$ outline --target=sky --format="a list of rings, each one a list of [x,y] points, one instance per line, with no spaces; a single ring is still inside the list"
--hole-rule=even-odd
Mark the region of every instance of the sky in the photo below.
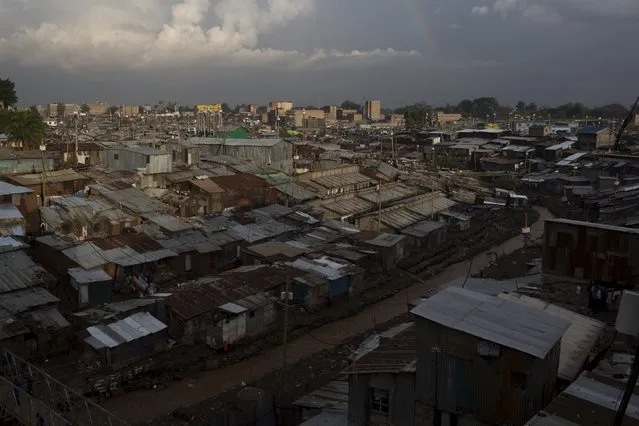
[[[636,24],[639,20],[639,0],[60,0],[0,0],[0,77],[13,79],[22,105],[56,102],[157,103],[160,99],[186,105],[223,102],[264,104],[273,100],[291,100],[300,105],[327,105],[349,100],[379,99],[385,107],[395,107],[422,101],[433,105],[454,104],[465,98],[493,96],[506,105],[522,101],[544,105],[578,101],[591,105],[614,103],[631,104],[636,96],[639,57],[636,53]]]

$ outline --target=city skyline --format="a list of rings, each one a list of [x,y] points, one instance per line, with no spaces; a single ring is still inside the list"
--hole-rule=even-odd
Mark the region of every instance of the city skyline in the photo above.
[[[266,104],[271,99],[285,98],[301,105],[328,105],[341,98],[363,103],[364,98],[380,99],[386,107],[394,107],[421,101],[439,105],[482,96],[494,96],[504,103],[514,103],[521,99],[542,104],[558,104],[575,100],[591,105],[619,102],[628,104],[635,95],[626,93],[639,66],[639,61],[631,55],[620,54],[619,44],[634,35],[634,22],[639,16],[639,2],[580,0],[495,0],[469,3],[462,0],[435,0],[425,5],[413,0],[390,4],[379,0],[354,0],[345,4],[332,0],[273,0],[266,9],[260,0],[142,0],[126,3],[98,0],[80,3],[74,0],[63,6],[27,1],[3,3],[0,19],[0,63],[4,76],[15,80],[22,104],[44,103],[53,100],[101,99],[110,103],[153,103],[160,99],[172,99],[181,104],[194,104],[206,99],[218,102]]]

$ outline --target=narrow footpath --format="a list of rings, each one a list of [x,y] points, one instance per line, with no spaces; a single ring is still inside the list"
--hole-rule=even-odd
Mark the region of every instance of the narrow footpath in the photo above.
[[[241,384],[254,382],[264,375],[282,367],[283,357],[283,345],[267,351],[251,359],[219,369],[201,373],[197,379],[187,379],[169,384],[168,388],[161,390],[142,390],[125,394],[101,403],[105,408],[124,420],[134,424],[147,422],[170,413],[177,408],[189,406],[215,396]],[[287,362],[291,364],[337,344],[348,338],[361,334],[388,320],[407,312],[409,301],[419,298],[434,289],[441,288],[458,277],[477,273],[489,265],[489,253],[508,254],[523,247],[523,236],[518,236],[485,251],[474,257],[471,262],[465,261],[451,265],[439,274],[411,286],[389,298],[369,306],[358,314],[313,330],[312,335],[304,335],[290,342],[287,349]],[[536,241],[543,236],[544,220],[554,217],[546,208],[534,207],[540,214],[538,221],[531,225],[531,240]]]

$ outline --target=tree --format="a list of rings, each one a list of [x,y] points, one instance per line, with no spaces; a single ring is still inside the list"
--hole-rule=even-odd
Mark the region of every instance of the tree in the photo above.
[[[356,110],[359,112],[363,111],[362,110],[362,106],[361,105],[349,100],[345,100],[341,105],[341,108],[344,109],[351,109]]]
[[[407,106],[404,111],[404,117],[407,129],[418,130],[433,125],[434,115],[431,107],[423,103],[419,103],[411,106]]]
[[[107,108],[107,114],[112,115],[117,114],[119,111],[119,107],[114,105],[112,105]]]
[[[85,103],[80,106],[80,112],[84,114],[89,114],[90,110],[90,106],[89,105]]]
[[[39,112],[36,105],[31,105],[29,108],[30,111],[34,113],[39,114]]]
[[[224,102],[221,105],[222,112],[226,112],[225,113],[231,112],[231,109],[228,103]]]
[[[536,112],[538,108],[536,104],[534,103],[530,103],[526,108],[527,111],[532,113]]]
[[[473,101],[466,99],[458,103],[457,107],[459,111],[467,117],[472,116],[473,114]]]
[[[0,79],[0,109],[4,109],[17,103],[18,99],[15,89],[15,83],[8,79]]]
[[[65,113],[66,105],[63,103],[59,102],[56,106],[56,113],[57,117],[63,117]]]
[[[10,121],[5,130],[9,141],[17,142],[21,142],[23,149],[38,149],[39,145],[43,143],[46,130],[46,126],[43,121],[40,115],[30,110],[12,112]]]
[[[492,118],[498,111],[500,105],[497,100],[493,97],[482,97],[473,100],[473,115],[480,118]]]
[[[526,106],[525,102],[521,101],[518,101],[516,105],[516,110],[519,112],[524,112],[526,108]]]

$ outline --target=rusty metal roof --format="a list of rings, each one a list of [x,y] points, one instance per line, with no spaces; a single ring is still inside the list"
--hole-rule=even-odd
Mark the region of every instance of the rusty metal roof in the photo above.
[[[92,242],[102,250],[108,250],[127,246],[139,253],[142,253],[150,251],[154,251],[163,249],[163,246],[145,234],[141,233],[128,233],[101,239],[97,239]]]
[[[345,372],[349,374],[376,373],[412,373],[416,371],[417,349],[417,328],[414,323],[406,323],[396,328],[398,333],[391,333],[387,335],[374,336],[370,339],[369,346],[377,346],[366,353],[365,343],[363,349],[365,354],[354,362]]]
[[[235,190],[253,188],[266,188],[270,187],[269,183],[263,179],[253,175],[245,173],[238,173],[238,174],[227,176],[219,176],[211,177],[210,180],[211,180],[224,190]]]

